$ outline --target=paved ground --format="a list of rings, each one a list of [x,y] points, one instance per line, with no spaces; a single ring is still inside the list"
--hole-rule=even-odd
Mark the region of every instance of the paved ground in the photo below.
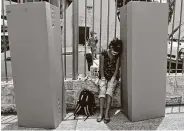
[[[54,130],[184,130],[184,106],[179,106],[181,107],[176,106],[178,107],[166,107],[166,113],[165,117],[136,122],[130,122],[119,109],[113,109],[111,112],[111,122],[105,125],[103,121],[100,123],[96,122],[96,118],[97,114],[84,121],[84,119],[82,116],[77,118],[77,120],[73,120],[73,116],[69,117],[72,113],[70,111],[67,115],[64,121],[61,122],[59,126]],[[7,116],[1,116],[1,129],[4,130],[41,130],[43,129],[30,128],[18,127],[17,122],[17,116],[15,115],[9,115]]]

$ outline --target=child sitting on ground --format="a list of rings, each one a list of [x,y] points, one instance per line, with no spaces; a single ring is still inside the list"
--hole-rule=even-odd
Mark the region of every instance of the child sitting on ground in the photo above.
[[[97,118],[97,122],[101,122],[104,118],[104,123],[106,123],[110,122],[109,111],[111,105],[113,93],[119,79],[120,75],[120,57],[122,50],[122,41],[117,39],[115,39],[111,41],[107,50],[102,50],[100,57],[99,77],[100,78],[95,81],[95,84],[99,86],[100,91],[99,92],[100,109],[100,113],[98,117]],[[103,110],[105,101],[106,100],[107,107],[106,108],[105,115]]]

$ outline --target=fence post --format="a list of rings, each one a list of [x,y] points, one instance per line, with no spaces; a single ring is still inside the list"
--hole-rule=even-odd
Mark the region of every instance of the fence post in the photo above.
[[[181,5],[180,12],[180,16],[179,29],[178,40],[177,53],[176,66],[176,70],[175,74],[177,74],[178,70],[178,66],[179,52],[180,39],[181,27],[182,15],[183,1],[184,0],[181,0]]]
[[[101,44],[102,42],[101,41],[102,37],[101,39],[102,31],[102,0],[100,0],[100,39],[99,50],[101,54]]]
[[[63,14],[64,18],[63,16],[64,25],[63,23],[64,35],[64,75],[66,80],[66,0],[63,0]]]
[[[171,68],[171,63],[172,65],[171,60],[172,51],[173,43],[173,34],[172,34],[171,43],[170,53],[169,66],[169,74],[170,76]],[[173,13],[173,19],[172,28],[172,32],[170,32],[173,33],[175,21],[175,12],[176,0],[174,0]],[[171,38],[167,39],[170,40],[170,39]]]
[[[108,49],[109,37],[109,18],[110,6],[110,0],[108,0],[108,9],[107,22],[107,47]],[[118,0],[116,0],[116,1],[117,1]]]
[[[73,3],[73,9],[72,7],[73,11],[73,17],[72,15],[73,21],[73,54],[72,52],[73,58],[73,72],[72,77],[74,80],[77,79],[78,75],[78,48],[79,38],[79,34],[78,19],[78,2],[79,2],[78,0],[74,0]]]
[[[4,7],[4,0],[2,0],[2,9],[3,13],[2,11],[3,19],[3,42],[4,46],[3,44],[4,48],[4,55],[5,69],[5,73],[6,81],[8,81],[7,72],[7,68],[6,55],[6,49],[7,49],[5,35],[5,20]]]
[[[87,16],[87,0],[85,0],[85,42],[84,47],[85,45],[84,58],[84,76],[86,76],[86,41],[87,43],[86,38],[87,32],[86,28]]]
[[[117,21],[117,5],[118,7],[117,3],[118,5],[117,0],[115,2],[115,27],[114,38],[116,38],[116,33]]]

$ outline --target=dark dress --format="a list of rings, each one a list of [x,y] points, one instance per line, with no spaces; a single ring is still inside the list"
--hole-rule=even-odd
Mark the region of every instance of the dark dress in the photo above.
[[[118,57],[114,57],[112,60],[109,58],[107,50],[102,50],[102,54],[104,57],[104,77],[105,77],[107,81],[111,80],[112,76],[113,76],[116,69],[116,64]],[[119,80],[119,71],[117,76],[116,79],[117,80]],[[99,73],[99,78],[101,78],[101,76]]]
[[[85,55],[88,65],[88,71],[90,71],[90,67],[93,65],[92,54],[90,53],[86,53],[86,57]]]

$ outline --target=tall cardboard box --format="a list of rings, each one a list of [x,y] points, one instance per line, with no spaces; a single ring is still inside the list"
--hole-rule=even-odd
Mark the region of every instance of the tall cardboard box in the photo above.
[[[7,13],[8,29],[10,44],[10,49],[12,60],[12,67],[13,77],[15,89],[15,97],[16,105],[18,116],[18,125],[28,127],[51,128],[56,128],[63,119],[65,115],[65,101],[64,97],[65,93],[64,88],[64,84],[62,60],[61,39],[60,14],[59,8],[49,4],[45,2],[38,2],[34,3],[30,3],[10,5],[7,6]]]
[[[132,121],[136,121],[165,116],[165,105],[166,89],[167,51],[167,39],[168,17],[168,5],[163,3],[141,2],[138,1],[136,2],[131,1],[125,6],[121,8],[120,25],[120,38],[123,42],[122,68],[122,93],[121,98],[124,112],[127,117]]]

